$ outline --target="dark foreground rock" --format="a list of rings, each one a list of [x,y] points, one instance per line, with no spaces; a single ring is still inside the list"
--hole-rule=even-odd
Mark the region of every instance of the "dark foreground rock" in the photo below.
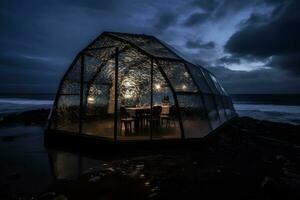
[[[74,180],[68,180],[60,179],[55,173],[58,168],[53,168],[55,181],[49,186],[48,190],[41,194],[34,194],[30,196],[12,196],[17,199],[219,199],[241,199],[245,200],[260,199],[300,199],[300,127],[288,124],[274,123],[244,117],[235,119],[217,134],[196,148],[176,148],[166,151],[144,152],[138,148],[135,154],[123,152],[121,156],[107,158],[103,164],[83,172]],[[11,195],[3,194],[4,198],[10,199]],[[79,167],[74,164],[74,168]],[[11,175],[11,179],[16,177]]]
[[[113,159],[97,169],[93,169],[79,177],[77,181],[65,182],[60,181],[50,186],[50,191],[67,199],[204,199],[300,199],[300,154],[299,126],[261,121],[248,118],[240,118],[235,120],[220,132],[198,148],[174,149],[157,153],[145,152],[140,152],[135,155],[125,156],[121,159]]]
[[[48,122],[47,121],[49,115],[50,109],[40,109],[36,110],[32,110],[23,112],[22,113],[10,114],[6,116],[2,117],[2,119],[0,119],[0,126],[6,126],[19,124],[26,125],[33,125],[35,124],[44,125]]]

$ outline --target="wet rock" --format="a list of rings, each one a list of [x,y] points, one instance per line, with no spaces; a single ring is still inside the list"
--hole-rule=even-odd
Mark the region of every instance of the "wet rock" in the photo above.
[[[135,170],[131,172],[130,171],[129,176],[134,177],[138,175],[139,174],[139,170]]]
[[[125,172],[127,171],[122,170],[121,173],[124,175],[128,174]]]
[[[109,171],[112,172],[116,171],[115,170],[115,169],[111,167],[110,167],[106,169]]]
[[[152,192],[154,192],[158,190],[158,186],[156,186],[152,188],[151,191]]]
[[[135,168],[140,168],[138,169],[144,168],[144,164],[140,164],[135,166],[137,167]]]
[[[65,196],[63,195],[59,195],[52,200],[67,200],[69,199]]]
[[[1,137],[1,140],[4,142],[10,142],[14,141],[16,137],[14,136],[5,136]]]
[[[0,120],[0,126],[10,125],[17,124],[26,124],[24,125],[33,124],[44,124],[47,122],[50,110],[51,109],[36,109],[38,110],[33,110],[27,111],[17,114],[10,114],[3,117],[2,116],[2,120]]]
[[[152,198],[158,196],[158,194],[156,193],[151,193],[149,196],[149,198]]]
[[[139,174],[141,175],[138,177],[143,178],[146,176],[144,174]]]
[[[21,178],[21,175],[20,174],[16,172],[17,173],[13,173],[7,176],[7,179],[10,180],[17,180]]]
[[[150,186],[150,182],[147,181],[143,184],[146,186]]]
[[[99,181],[101,177],[99,176],[92,176],[89,180],[89,182],[93,183]]]
[[[47,192],[45,193],[44,193],[37,198],[37,199],[44,200],[49,200],[47,199],[52,200],[58,195],[54,192]]]

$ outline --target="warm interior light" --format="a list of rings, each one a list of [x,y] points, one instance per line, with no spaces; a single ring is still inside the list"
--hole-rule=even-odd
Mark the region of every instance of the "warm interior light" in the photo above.
[[[160,90],[161,89],[161,85],[160,84],[156,84],[154,85],[156,90]]]
[[[182,87],[183,90],[186,90],[187,88],[187,86],[183,84]]]
[[[126,99],[134,99],[136,97],[137,93],[137,89],[135,81],[131,77],[127,77],[122,81],[121,88],[121,92],[122,96]]]
[[[94,104],[95,102],[95,98],[90,96],[90,97],[87,98],[87,102],[90,104]]]
[[[124,98],[126,99],[130,99],[133,98],[134,94],[135,93],[129,90],[126,90],[124,94]]]

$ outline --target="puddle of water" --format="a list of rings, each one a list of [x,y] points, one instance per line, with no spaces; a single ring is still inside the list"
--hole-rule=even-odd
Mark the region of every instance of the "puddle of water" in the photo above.
[[[47,150],[43,144],[43,127],[33,126],[15,126],[17,127],[1,128],[0,132],[0,199],[13,196],[15,197],[22,196],[22,197],[35,196],[51,191],[65,195],[69,197],[77,199],[89,197],[100,197],[112,199],[121,198],[121,195],[135,199],[146,199],[148,187],[145,181],[143,175],[131,176],[122,169],[115,169],[107,161],[91,158],[77,154],[55,149]],[[50,192],[46,195],[53,195]]]

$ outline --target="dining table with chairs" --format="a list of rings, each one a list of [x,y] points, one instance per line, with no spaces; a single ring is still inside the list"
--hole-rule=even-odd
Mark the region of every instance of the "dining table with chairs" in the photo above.
[[[120,130],[122,135],[122,131],[123,125],[125,128],[125,135],[129,135],[143,130],[145,131],[149,129],[150,130],[151,123],[154,129],[158,129],[160,127],[161,123],[161,119],[166,119],[166,118],[170,113],[170,108],[172,108],[172,106],[168,105],[156,104],[152,106],[152,110],[150,105],[138,106],[121,106],[120,111],[120,119],[121,123]],[[163,118],[160,117],[162,116]]]

